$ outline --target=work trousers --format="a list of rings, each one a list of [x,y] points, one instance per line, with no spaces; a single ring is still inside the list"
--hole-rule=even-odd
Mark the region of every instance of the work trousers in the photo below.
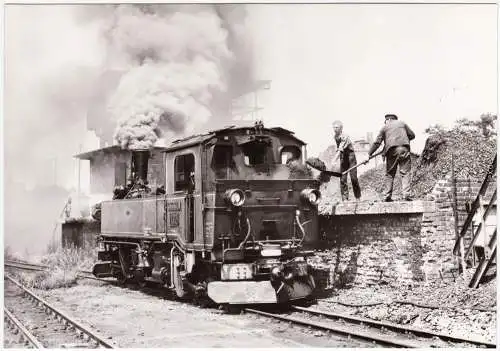
[[[386,154],[386,173],[385,180],[384,199],[391,199],[393,190],[393,185],[398,166],[402,179],[402,195],[404,199],[410,196],[410,179],[411,163],[410,150],[408,146],[396,146],[389,149]]]
[[[341,154],[341,172],[345,171],[352,167],[357,165],[357,161],[355,155],[353,151],[349,152],[345,152]],[[352,169],[349,173],[351,179],[353,190],[354,195],[357,200],[361,197],[361,191],[358,180],[357,175],[357,169]],[[349,198],[349,191],[347,179],[347,174],[341,176],[340,181],[340,187],[342,199],[343,201],[347,201]]]

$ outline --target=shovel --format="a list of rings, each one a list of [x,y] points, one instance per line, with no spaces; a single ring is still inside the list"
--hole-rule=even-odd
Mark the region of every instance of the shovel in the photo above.
[[[330,176],[340,177],[348,173],[352,170],[357,168],[362,165],[366,164],[372,159],[382,154],[383,150],[371,156],[366,160],[350,168],[343,172],[341,172],[337,170],[323,170],[316,167],[312,164],[306,161],[307,164],[313,168],[326,174]]]

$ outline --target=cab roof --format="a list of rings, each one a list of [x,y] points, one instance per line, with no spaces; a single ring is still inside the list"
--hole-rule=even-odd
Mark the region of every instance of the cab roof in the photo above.
[[[192,146],[201,144],[215,137],[231,133],[232,134],[237,131],[242,134],[246,134],[245,130],[255,130],[255,125],[245,126],[230,125],[226,127],[210,131],[205,133],[192,135],[187,137],[175,140],[167,146],[154,146],[153,149],[162,152],[168,152]],[[121,152],[128,151],[122,149],[118,144],[90,151],[78,154],[73,157],[84,160],[90,160],[101,154],[115,154]],[[266,128],[262,127],[261,130],[269,132],[277,136],[287,136],[292,138],[301,145],[307,145],[303,141],[294,136],[293,132],[281,127]]]

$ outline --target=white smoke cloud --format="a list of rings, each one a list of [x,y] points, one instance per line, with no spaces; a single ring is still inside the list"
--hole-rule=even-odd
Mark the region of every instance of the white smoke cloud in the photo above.
[[[123,148],[147,148],[153,146],[160,136],[175,136],[192,133],[206,124],[214,115],[214,110],[221,101],[230,99],[228,90],[233,82],[232,75],[239,63],[238,56],[241,53],[234,36],[243,32],[242,24],[234,23],[243,18],[244,13],[235,14],[233,7],[197,5],[182,6],[176,5],[120,5],[103,8],[102,12],[91,11],[86,17],[98,21],[106,41],[106,51],[107,57],[105,69],[119,69],[123,71],[119,84],[107,102],[107,113],[117,124],[115,138]]]

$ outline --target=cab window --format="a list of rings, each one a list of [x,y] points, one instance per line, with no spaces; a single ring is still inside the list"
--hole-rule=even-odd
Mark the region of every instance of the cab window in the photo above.
[[[295,146],[284,146],[281,151],[281,162],[282,164],[286,164],[294,160],[300,160],[301,156],[301,151],[299,147]]]
[[[217,179],[229,179],[232,166],[232,160],[233,150],[232,146],[224,145],[216,145],[214,148],[212,160],[212,164],[211,166],[215,173]]]
[[[174,191],[190,191],[194,190],[195,186],[194,178],[195,166],[195,159],[193,154],[183,154],[175,157],[174,164],[174,172],[175,178]]]
[[[268,156],[268,151],[269,145],[265,142],[250,142],[252,143],[247,143],[242,146],[243,155],[244,157],[244,161],[245,165],[250,166],[255,166],[269,163]]]

